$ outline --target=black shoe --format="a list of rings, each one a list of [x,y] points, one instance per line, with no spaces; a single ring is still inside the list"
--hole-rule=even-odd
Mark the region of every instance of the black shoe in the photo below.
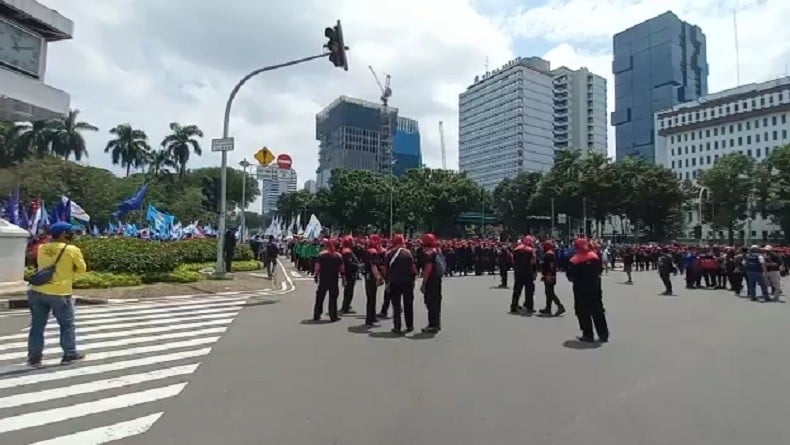
[[[540,310],[539,309],[539,313],[545,315],[551,315],[551,310],[547,308],[545,308]]]
[[[378,314],[377,313],[377,317],[381,319],[387,319],[388,317],[388,316],[386,312],[382,312]]]
[[[560,306],[555,314],[555,316],[559,316],[565,313],[566,311],[567,310],[563,307],[565,306]]]
[[[27,364],[31,367],[37,369],[41,368],[42,366],[42,361],[39,357],[39,359],[28,359]]]
[[[414,331],[414,328],[412,327],[408,327],[402,332],[407,333],[409,333]]]
[[[391,333],[401,335],[404,333],[399,329],[393,328],[392,330],[391,328]]]
[[[85,358],[85,354],[81,352],[78,352],[72,355],[67,355],[63,357],[60,364],[63,365],[69,365],[77,361],[81,360]]]
[[[330,321],[332,322],[336,322],[340,320],[340,318],[336,316],[334,317],[330,317]]]
[[[343,312],[343,314],[347,314],[352,315],[357,313],[356,311],[351,308],[349,308]]]
[[[516,314],[518,313],[518,309],[512,308],[511,308],[509,312],[511,314]]]
[[[439,332],[440,330],[440,328],[431,326],[428,326],[422,329],[422,333],[434,334]]]
[[[596,340],[592,337],[581,336],[577,336],[576,339],[581,342],[592,343],[596,342],[594,341]]]
[[[607,337],[599,337],[599,342],[603,343],[607,343],[609,339],[608,335]]]

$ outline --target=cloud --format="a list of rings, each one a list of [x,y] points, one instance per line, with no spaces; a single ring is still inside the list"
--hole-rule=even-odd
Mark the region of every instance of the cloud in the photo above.
[[[609,112],[614,108],[614,83],[611,69],[612,35],[671,9],[680,19],[700,27],[706,36],[709,71],[709,93],[738,86],[737,78],[733,11],[737,11],[737,21],[741,83],[761,82],[784,75],[790,59],[790,29],[787,25],[787,19],[790,15],[790,2],[782,0],[664,0],[659,2],[650,0],[550,0],[541,6],[532,8],[521,7],[504,22],[503,30],[517,39],[542,39],[554,45],[544,56],[555,67],[565,64],[574,69],[584,65],[607,79]],[[609,130],[610,154],[615,140],[613,128]]]

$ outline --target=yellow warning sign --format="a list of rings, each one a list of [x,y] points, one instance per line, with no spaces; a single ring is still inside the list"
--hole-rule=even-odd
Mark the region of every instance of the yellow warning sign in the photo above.
[[[275,157],[271,151],[266,147],[262,147],[259,151],[255,153],[254,158],[258,161],[260,165],[265,166],[269,165],[271,163],[275,160]]]

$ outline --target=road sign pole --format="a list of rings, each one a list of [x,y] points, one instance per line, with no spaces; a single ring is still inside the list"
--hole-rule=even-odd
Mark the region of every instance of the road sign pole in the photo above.
[[[222,151],[221,164],[221,171],[220,178],[221,182],[220,193],[220,205],[218,223],[217,248],[217,255],[215,267],[215,278],[223,278],[225,275],[224,254],[224,238],[226,227],[226,208],[227,204],[226,199],[227,175],[227,151]],[[316,59],[326,57],[330,53],[324,53],[279,64],[265,67],[252,71],[241,79],[233,88],[227,100],[224,114],[223,129],[223,139],[229,138],[229,130],[230,114],[233,101],[241,87],[250,79],[264,72],[295,65]]]

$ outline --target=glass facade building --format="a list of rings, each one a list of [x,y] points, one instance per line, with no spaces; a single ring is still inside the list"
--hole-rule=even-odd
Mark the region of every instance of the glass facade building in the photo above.
[[[389,174],[390,154],[382,152],[381,131],[383,119],[380,104],[352,98],[341,96],[316,115],[316,138],[319,142],[319,165],[317,171],[317,187],[328,187],[332,168],[341,167],[349,170],[362,169]],[[419,127],[416,120],[398,116],[398,108],[389,107],[391,130],[393,173],[399,175],[409,169],[418,167],[422,164]]]
[[[620,160],[626,157],[641,157],[651,162],[655,161],[654,113],[681,103],[696,99],[708,93],[708,67],[706,55],[706,39],[700,28],[682,21],[673,12],[669,11],[616,34],[613,39],[613,71],[615,82],[615,109],[610,118],[616,132],[616,159]]]

